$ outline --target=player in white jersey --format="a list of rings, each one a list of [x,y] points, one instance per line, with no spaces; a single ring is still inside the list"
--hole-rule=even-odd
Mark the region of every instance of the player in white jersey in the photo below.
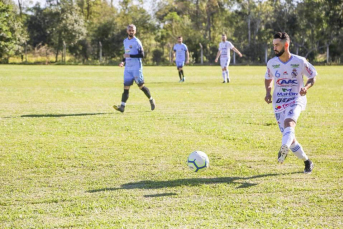
[[[184,70],[183,72],[183,67],[185,63],[188,64],[189,62],[189,52],[187,46],[183,43],[183,40],[182,36],[179,36],[178,39],[178,43],[174,45],[173,49],[174,51],[173,59],[174,58],[175,58],[175,62],[178,70],[180,81],[178,82],[183,82],[185,81]]]
[[[304,58],[290,53],[289,49],[290,39],[287,33],[278,32],[274,36],[273,44],[276,57],[269,60],[267,64],[267,70],[265,76],[265,85],[266,93],[265,100],[268,104],[272,103],[275,114],[275,118],[278,123],[280,130],[283,135],[282,140],[282,145],[278,154],[278,162],[283,163],[288,154],[289,148],[300,159],[304,161],[305,165],[304,173],[311,173],[314,165],[305,153],[302,147],[297,141],[295,137],[295,127],[299,116],[302,110],[305,110],[307,101],[306,96],[308,89],[314,85],[315,79],[317,73],[314,67]],[[304,86],[303,77],[305,75],[308,79]],[[274,86],[273,97],[271,94],[273,80],[274,82]]]
[[[222,70],[223,83],[228,83],[230,82],[229,73],[228,67],[230,62],[230,50],[232,50],[237,53],[241,58],[242,56],[242,55],[239,50],[235,48],[233,44],[231,42],[227,41],[227,36],[224,34],[222,34],[222,42],[219,43],[219,47],[217,55],[215,61],[217,63],[220,55],[220,62]]]
[[[139,39],[135,37],[136,31],[136,25],[130,24],[127,28],[128,37],[124,41],[124,48],[125,52],[123,60],[118,66],[123,67],[125,63],[124,78],[124,91],[122,95],[122,100],[120,105],[114,105],[113,108],[118,111],[124,112],[127,101],[129,97],[129,91],[131,85],[135,82],[148,98],[151,106],[151,110],[155,110],[155,102],[151,95],[149,90],[144,84],[144,80],[142,72],[142,62],[141,60],[144,56],[144,52],[142,44]]]

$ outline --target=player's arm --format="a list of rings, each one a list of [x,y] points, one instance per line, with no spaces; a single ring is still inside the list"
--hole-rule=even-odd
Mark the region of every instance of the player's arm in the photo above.
[[[220,57],[221,53],[220,49],[219,51],[218,49],[217,55],[215,61],[216,62],[218,62],[218,58]]]
[[[314,85],[315,81],[315,77],[311,78],[309,78],[306,83],[305,86],[300,89],[300,95],[302,96],[306,95],[307,92],[309,88],[310,88]]]
[[[187,48],[186,53],[186,58],[187,56],[186,62],[188,65],[189,61],[189,52]]]
[[[272,102],[272,94],[271,96],[272,85],[273,79],[265,79],[265,85],[266,93],[265,100],[268,104]]]
[[[144,53],[143,49],[139,49],[138,52],[138,54],[124,54],[124,58],[144,58]]]
[[[232,50],[236,53],[241,57],[242,57],[242,54],[241,53],[237,48],[233,47]]]
[[[125,63],[126,59],[127,58],[123,58],[121,63],[118,65],[121,67],[123,67]]]
[[[176,58],[176,50],[174,48],[172,58],[172,63]]]

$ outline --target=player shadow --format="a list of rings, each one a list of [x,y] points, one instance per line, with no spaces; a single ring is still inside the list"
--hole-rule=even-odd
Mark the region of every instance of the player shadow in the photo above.
[[[33,118],[50,117],[64,117],[81,116],[87,116],[98,115],[113,114],[111,113],[77,113],[75,114],[36,114],[22,115],[19,117],[26,118]]]
[[[286,174],[264,174],[260,175],[246,177],[230,177],[208,178],[200,178],[184,179],[180,179],[164,181],[155,181],[147,180],[136,182],[127,183],[122,185],[118,188],[107,188],[97,189],[86,191],[89,193],[93,193],[107,191],[114,191],[123,189],[127,190],[136,189],[152,189],[171,188],[181,186],[197,186],[205,184],[207,185],[224,183],[229,184],[233,184],[240,185],[235,189],[244,188],[249,188],[258,185],[258,183],[254,183],[247,181],[249,180],[261,178],[266,177],[270,177],[274,176],[285,175]]]

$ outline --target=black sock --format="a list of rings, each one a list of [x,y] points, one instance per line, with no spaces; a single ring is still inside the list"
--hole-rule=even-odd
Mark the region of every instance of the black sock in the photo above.
[[[182,78],[181,71],[179,71],[179,77],[181,81]]]
[[[182,69],[181,72],[183,79],[184,77],[184,73]]]
[[[126,103],[127,99],[128,101],[129,95],[129,90],[128,89],[124,89],[124,91],[122,95],[122,102],[125,103]]]
[[[141,89],[150,100],[151,96],[149,89],[147,87],[143,86]]]

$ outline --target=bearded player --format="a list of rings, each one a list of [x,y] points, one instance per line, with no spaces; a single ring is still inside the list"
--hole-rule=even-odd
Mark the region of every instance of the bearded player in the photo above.
[[[268,104],[272,103],[275,114],[276,122],[277,120],[282,136],[282,145],[278,154],[278,162],[283,163],[287,156],[290,149],[299,159],[304,160],[305,166],[304,173],[311,173],[314,165],[303,150],[303,148],[297,140],[295,136],[295,129],[297,121],[300,115],[301,111],[305,110],[307,101],[306,95],[308,91],[314,84],[317,73],[314,67],[304,58],[293,54],[289,52],[290,40],[289,35],[283,32],[279,32],[274,35],[273,43],[274,51],[276,56],[268,61],[267,66],[267,71],[265,75],[265,85],[266,93],[265,100]],[[308,80],[304,86],[303,76],[306,76]],[[271,95],[272,85],[274,81],[274,89],[273,96]]]

